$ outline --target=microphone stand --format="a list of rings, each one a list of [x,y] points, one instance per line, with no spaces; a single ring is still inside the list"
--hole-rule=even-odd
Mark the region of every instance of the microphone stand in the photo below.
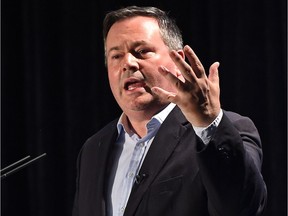
[[[28,161],[26,160],[30,159],[30,155],[29,155],[10,165],[9,165],[1,170],[0,169],[1,178],[0,178],[1,180],[14,173],[29,165],[38,160],[46,156],[46,153],[44,153],[40,155],[39,156]],[[26,161],[28,162],[25,162]]]

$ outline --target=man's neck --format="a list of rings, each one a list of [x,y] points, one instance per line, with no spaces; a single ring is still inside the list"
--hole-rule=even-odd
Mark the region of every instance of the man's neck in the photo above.
[[[126,119],[123,122],[124,126],[126,130],[132,132],[136,134],[140,137],[142,138],[143,137],[147,134],[147,128],[146,126],[147,124],[153,116],[154,115],[148,115],[144,116],[142,115],[138,115],[137,118],[129,117],[128,117],[125,113],[123,117]]]
[[[126,119],[125,122],[126,122],[125,125],[126,130],[128,130],[137,134],[138,136],[142,138],[143,137],[147,134],[147,123],[151,120],[153,116],[162,111],[168,105],[166,105],[161,108],[157,108],[159,109],[148,112],[150,111],[145,110],[133,112],[128,115],[125,113],[124,115]]]

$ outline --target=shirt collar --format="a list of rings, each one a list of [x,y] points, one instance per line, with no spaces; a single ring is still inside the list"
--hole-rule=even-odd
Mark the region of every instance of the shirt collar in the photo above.
[[[167,106],[161,111],[153,116],[147,124],[147,126],[146,126],[149,132],[149,129],[154,130],[156,125],[157,128],[159,128],[169,114],[176,105],[173,103],[171,103]],[[119,119],[117,124],[118,136],[123,132],[128,133],[125,128],[126,125],[126,128],[128,124],[126,115],[123,113],[122,113]]]

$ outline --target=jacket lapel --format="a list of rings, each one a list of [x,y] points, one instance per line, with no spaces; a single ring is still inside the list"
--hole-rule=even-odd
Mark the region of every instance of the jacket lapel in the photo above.
[[[100,200],[96,202],[94,202],[99,204],[101,206],[94,205],[94,209],[96,207],[95,211],[101,213],[101,215],[105,216],[106,202],[107,188],[109,171],[112,167],[111,154],[110,154],[113,149],[113,144],[114,144],[117,137],[117,132],[116,125],[117,121],[114,121],[111,125],[111,130],[109,130],[109,133],[104,134],[100,139],[98,143],[98,154],[97,156],[98,164],[99,171],[96,183],[97,182],[95,190],[97,198],[96,200]],[[102,191],[100,191],[96,189],[100,189]]]
[[[141,200],[144,193],[160,171],[179,142],[185,131],[187,130],[185,126],[188,123],[178,107],[176,106],[168,116],[162,124],[150,147],[149,151],[148,151],[142,166],[139,172],[140,176],[144,174],[143,180],[138,184],[134,184],[133,188],[130,195],[125,212],[125,216],[135,215],[134,213]]]

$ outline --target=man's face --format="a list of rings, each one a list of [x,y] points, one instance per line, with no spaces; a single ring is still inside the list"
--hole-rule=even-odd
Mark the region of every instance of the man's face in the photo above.
[[[169,91],[176,91],[166,78],[161,75],[158,71],[159,66],[164,66],[176,74],[178,70],[169,55],[169,49],[164,43],[160,35],[158,23],[155,19],[146,17],[139,16],[137,17],[130,18],[114,23],[108,33],[106,43],[106,54],[109,80],[111,89],[114,96],[119,105],[126,114],[130,112],[139,111],[158,112],[167,102],[161,101],[150,91],[151,87],[157,86]]]

